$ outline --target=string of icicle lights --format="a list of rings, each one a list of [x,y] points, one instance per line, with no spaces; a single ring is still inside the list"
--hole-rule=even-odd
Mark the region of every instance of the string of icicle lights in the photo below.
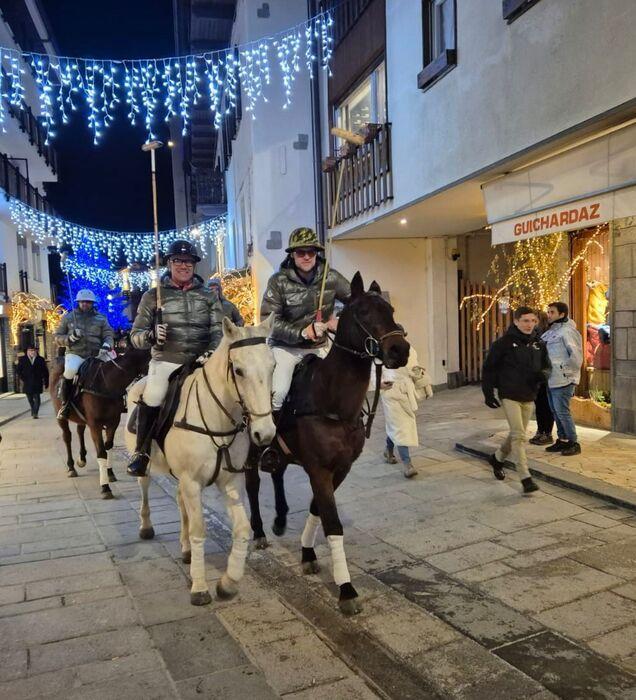
[[[127,292],[133,290],[144,290],[156,285],[157,280],[166,272],[165,268],[160,268],[158,276],[154,269],[138,271],[126,269],[118,270],[95,266],[87,266],[77,261],[72,255],[61,262],[62,271],[71,275],[74,279],[87,280],[95,284],[114,290],[120,289]]]
[[[18,235],[24,237],[28,232],[36,243],[61,247],[70,246],[74,252],[83,251],[90,258],[96,261],[104,255],[112,262],[124,260],[128,266],[134,263],[152,264],[154,257],[154,232],[118,232],[87,227],[47,214],[28,206],[16,199],[11,199],[9,203],[10,218],[16,227]],[[174,240],[187,240],[195,245],[203,257],[210,243],[216,244],[224,238],[226,230],[226,214],[180,229],[159,231],[159,247],[164,253]]]
[[[180,117],[184,136],[188,133],[194,109],[207,100],[214,125],[220,127],[223,114],[236,111],[238,91],[244,96],[243,108],[252,115],[259,100],[267,101],[265,90],[273,80],[275,66],[284,92],[284,109],[291,104],[294,81],[304,67],[312,78],[317,65],[328,72],[332,51],[332,15],[326,10],[300,24],[272,36],[224,50],[176,57],[127,60],[77,58],[19,51],[9,48],[0,48],[0,66],[5,75],[1,94],[14,107],[23,108],[25,63],[32,70],[38,87],[40,108],[47,136],[46,144],[53,138],[59,125],[68,123],[71,114],[84,102],[88,107],[88,126],[97,145],[123,105],[130,124],[144,123],[149,140],[155,139],[158,123]],[[0,126],[5,120],[8,112],[0,99]]]

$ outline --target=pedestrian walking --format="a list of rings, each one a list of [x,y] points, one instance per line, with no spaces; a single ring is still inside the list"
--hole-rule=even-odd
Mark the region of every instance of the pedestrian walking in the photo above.
[[[43,357],[39,355],[35,345],[29,345],[26,350],[26,354],[20,358],[17,364],[17,373],[23,385],[23,389],[29,403],[31,410],[32,419],[38,419],[41,400],[41,393],[48,388],[49,380],[49,374],[47,364]]]
[[[535,403],[535,411],[537,426],[537,433],[529,440],[530,444],[539,445],[551,445],[554,441],[552,436],[552,432],[554,425],[554,417],[549,403],[547,390],[547,383],[543,383],[540,387]],[[540,338],[548,328],[549,323],[547,314],[543,311],[538,311],[538,324],[535,331]]]
[[[562,302],[554,302],[549,305],[547,313],[550,325],[547,331],[541,337],[546,344],[552,367],[548,382],[548,400],[557,425],[557,441],[546,448],[547,452],[560,453],[564,456],[580,455],[581,450],[574,421],[571,414],[570,403],[579,382],[583,360],[583,349],[582,338],[574,322],[568,317],[569,311],[568,305]]]
[[[221,278],[213,277],[208,281],[208,288],[214,293],[215,293],[223,308],[223,315],[231,320],[237,327],[244,327],[244,320],[237,306],[225,297],[223,293]]]
[[[407,365],[397,369],[383,368],[380,387],[386,430],[386,448],[384,452],[384,459],[389,464],[397,464],[395,448],[403,465],[403,474],[405,478],[411,478],[417,474],[417,470],[412,464],[409,448],[419,446],[419,441],[416,418],[418,401],[433,396],[430,377],[423,367],[418,366],[418,359],[415,349],[411,346]]]
[[[545,343],[537,337],[535,330],[538,320],[535,310],[525,306],[516,309],[513,316],[513,323],[504,336],[492,344],[483,366],[482,385],[486,405],[494,409],[502,407],[509,426],[509,433],[504,442],[489,459],[494,475],[499,480],[505,479],[504,462],[509,458],[515,465],[520,477],[524,493],[531,493],[539,489],[529,472],[525,447],[527,427],[540,386],[545,383],[550,371],[550,363]]]

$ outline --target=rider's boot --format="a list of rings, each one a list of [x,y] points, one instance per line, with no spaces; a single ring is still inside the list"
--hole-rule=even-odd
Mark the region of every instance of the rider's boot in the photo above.
[[[73,379],[67,379],[63,377],[62,382],[60,396],[61,402],[61,406],[57,414],[57,420],[64,420],[68,419],[71,407],[70,402],[73,386]]]
[[[132,476],[137,477],[142,477],[146,476],[146,472],[150,457],[151,442],[153,437],[153,432],[160,409],[160,407],[150,407],[141,400],[138,403],[136,443],[135,451],[130,462],[127,467],[127,473]]]
[[[284,464],[284,456],[280,449],[278,441],[275,436],[274,439],[270,445],[260,452],[260,458],[258,461],[258,466],[260,467],[261,471],[271,473],[275,471]],[[273,410],[272,417],[275,425],[277,426],[279,421],[281,410]]]

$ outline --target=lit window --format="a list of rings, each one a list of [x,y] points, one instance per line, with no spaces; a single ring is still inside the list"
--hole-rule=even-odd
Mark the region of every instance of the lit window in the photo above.
[[[336,107],[335,114],[335,124],[340,128],[353,132],[361,131],[368,123],[377,123],[382,124],[386,122],[386,94],[385,65],[383,61],[373,72]]]
[[[423,69],[418,78],[418,84],[420,88],[428,88],[453,67],[457,64],[456,45],[456,0],[422,0],[423,40]]]

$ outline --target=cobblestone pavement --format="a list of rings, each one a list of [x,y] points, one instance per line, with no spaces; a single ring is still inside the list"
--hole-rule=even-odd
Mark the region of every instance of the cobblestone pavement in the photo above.
[[[153,542],[137,540],[138,487],[123,474],[123,449],[116,448],[115,468],[121,480],[113,486],[115,501],[101,501],[94,455],[77,479],[66,479],[61,438],[47,406],[39,423],[23,418],[4,426],[0,461],[0,698],[303,698],[535,698],[636,698],[636,518],[633,512],[547,483],[537,495],[522,498],[515,474],[498,483],[481,461],[459,455],[451,449],[457,438],[477,425],[461,392],[444,392],[422,406],[423,446],[414,454],[419,476],[406,481],[397,467],[381,463],[381,416],[365,451],[338,493],[353,581],[364,601],[364,612],[352,619],[340,617],[328,571],[328,552],[321,537],[317,552],[324,569],[318,576],[302,577],[299,564],[299,540],[310,495],[301,469],[288,469],[289,529],[281,539],[270,535],[271,548],[250,555],[250,565],[237,599],[197,609],[189,604],[187,572],[179,561],[178,518],[171,479],[157,478],[151,488],[152,517],[157,536]],[[208,574],[211,586],[225,564],[226,520],[214,488],[206,491]],[[273,521],[271,482],[262,483],[264,518]]]

